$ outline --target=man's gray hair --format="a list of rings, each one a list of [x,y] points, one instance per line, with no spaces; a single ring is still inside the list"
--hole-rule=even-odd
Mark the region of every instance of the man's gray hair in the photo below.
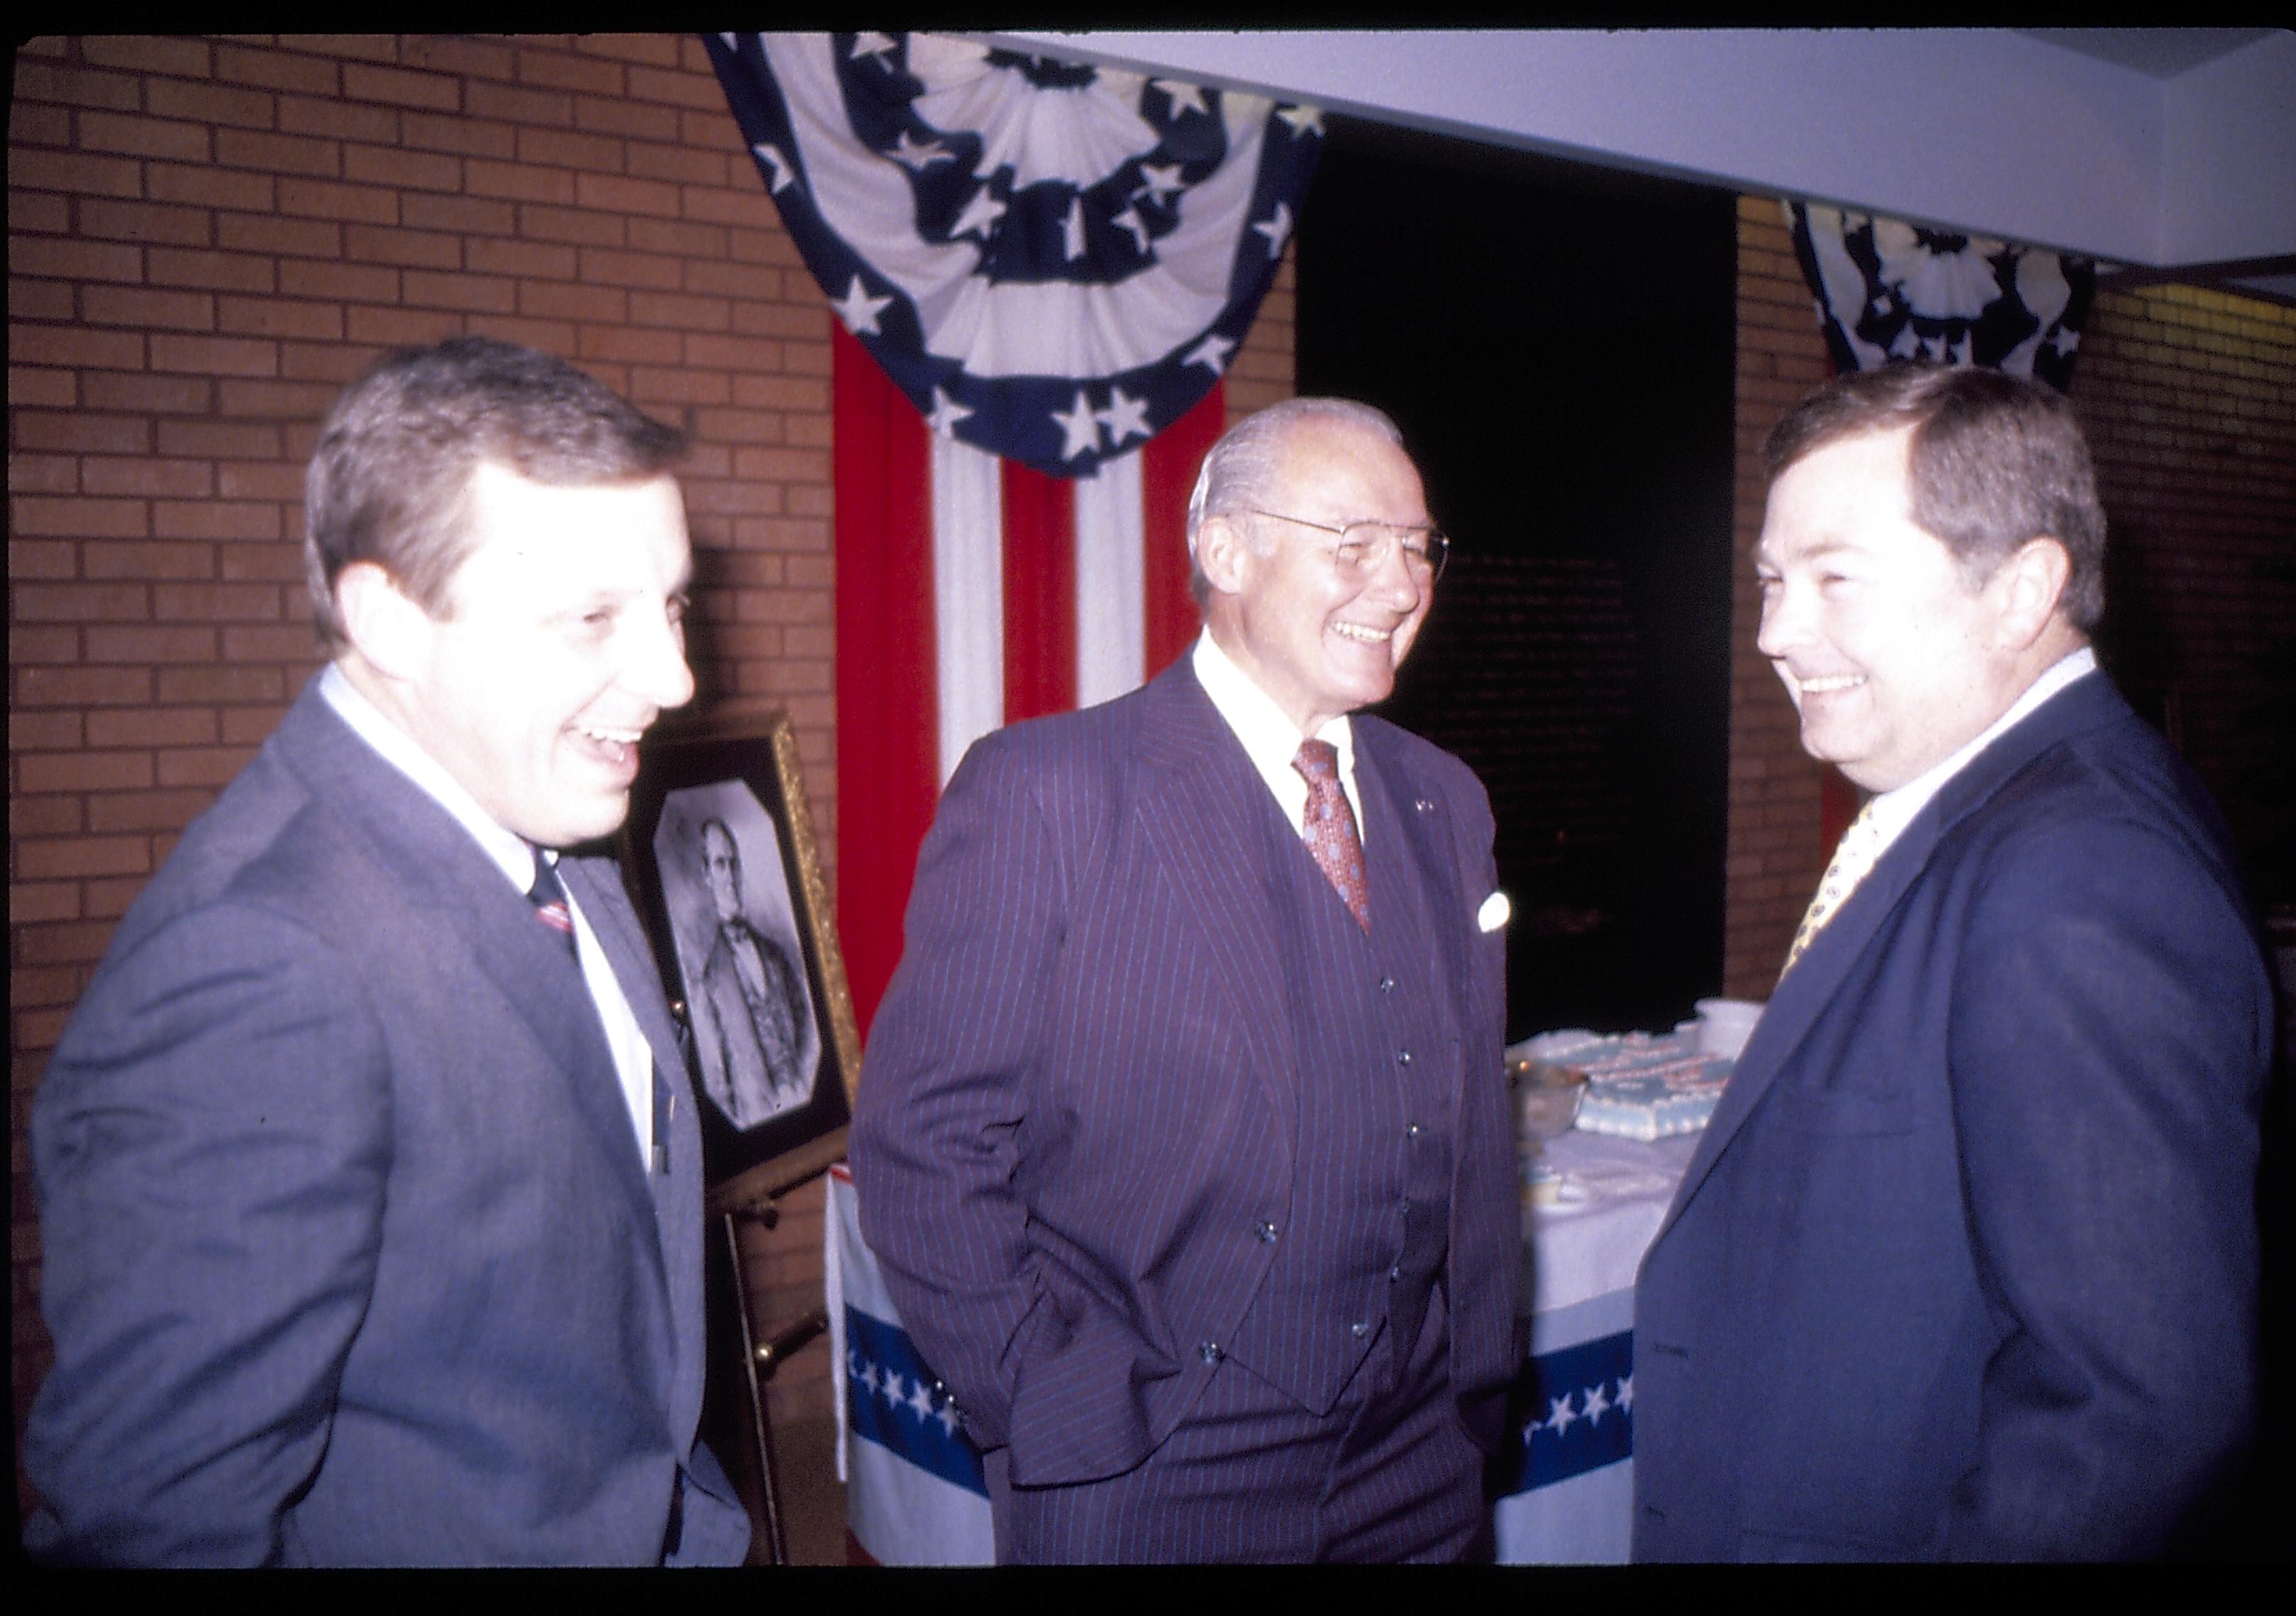
[[[1279,474],[1284,440],[1292,431],[1318,422],[1353,427],[1401,447],[1403,435],[1390,416],[1373,406],[1342,398],[1306,397],[1283,401],[1255,413],[1229,429],[1207,454],[1191,496],[1186,516],[1186,536],[1191,562],[1191,590],[1200,607],[1208,600],[1210,587],[1196,559],[1197,536],[1205,518],[1267,507]],[[1253,549],[1264,554],[1266,546],[1255,544]]]

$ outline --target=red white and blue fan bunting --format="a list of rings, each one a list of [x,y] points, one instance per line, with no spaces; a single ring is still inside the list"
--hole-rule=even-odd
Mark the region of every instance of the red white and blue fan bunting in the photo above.
[[[2062,393],[2069,385],[2075,351],[2095,292],[2095,266],[2091,260],[1982,237],[1935,230],[1816,204],[1786,201],[1784,206],[1803,274],[1816,297],[1817,314],[1839,373],[1874,369],[1896,360],[1916,360],[1990,368],[2044,381]]]
[[[731,107],[799,250],[843,322],[939,433],[1056,476],[1081,476],[1176,422],[1218,381],[1273,279],[1322,144],[1317,111],[1117,70],[1063,64],[932,34],[842,33],[710,35],[705,37]]]

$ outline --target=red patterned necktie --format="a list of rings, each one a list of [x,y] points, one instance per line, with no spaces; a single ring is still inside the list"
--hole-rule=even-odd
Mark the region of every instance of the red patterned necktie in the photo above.
[[[570,955],[578,956],[568,895],[554,868],[537,847],[535,850],[536,876],[528,895],[538,919],[560,937]]]
[[[1368,888],[1364,857],[1355,816],[1339,776],[1336,747],[1331,742],[1313,739],[1302,742],[1292,765],[1308,782],[1308,796],[1303,817],[1303,838],[1314,858],[1365,931],[1368,931]]]

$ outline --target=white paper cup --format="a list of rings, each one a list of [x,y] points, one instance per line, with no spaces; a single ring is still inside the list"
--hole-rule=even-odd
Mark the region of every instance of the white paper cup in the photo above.
[[[1699,1000],[1695,1006],[1698,1014],[1700,1050],[1704,1054],[1735,1059],[1742,1050],[1765,1007],[1762,1003],[1718,998]]]

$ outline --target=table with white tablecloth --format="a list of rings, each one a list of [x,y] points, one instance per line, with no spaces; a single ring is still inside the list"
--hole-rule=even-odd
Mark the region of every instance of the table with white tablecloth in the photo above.
[[[1701,1136],[1696,1132],[1647,1143],[1573,1130],[1546,1142],[1539,1161],[1554,1175],[1526,1217],[1521,1297],[1530,1315],[1529,1361],[1525,1370],[1529,1407],[1519,1464],[1494,1513],[1498,1558],[1505,1563],[1619,1563],[1628,1559],[1632,1520],[1633,1347],[1634,1284],[1641,1257],[1655,1235]]]

